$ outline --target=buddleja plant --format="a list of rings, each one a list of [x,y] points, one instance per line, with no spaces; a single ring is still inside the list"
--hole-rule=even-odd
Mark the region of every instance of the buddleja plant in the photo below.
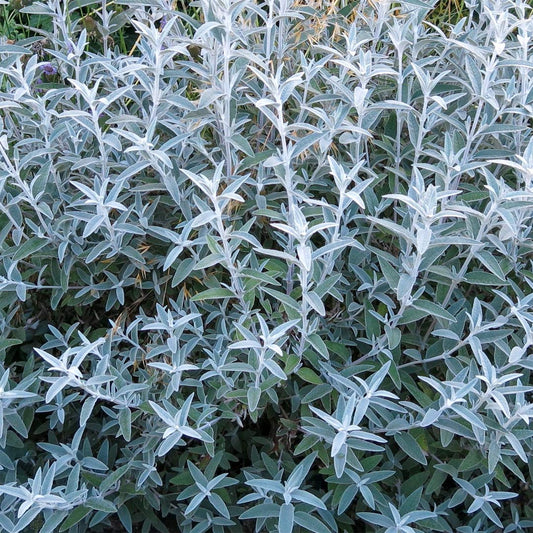
[[[183,14],[169,0],[104,2],[92,15],[105,41],[99,53],[90,48],[74,2],[34,2],[23,11],[49,20],[52,33],[0,46],[0,528],[8,532],[162,531],[205,532],[469,532],[527,531],[531,521],[533,324],[532,228],[533,202],[533,78],[531,6],[524,1],[466,1],[467,16],[452,27],[436,27],[427,17],[436,2],[245,0],[200,0]],[[127,21],[139,37],[128,55],[122,54],[111,37]]]

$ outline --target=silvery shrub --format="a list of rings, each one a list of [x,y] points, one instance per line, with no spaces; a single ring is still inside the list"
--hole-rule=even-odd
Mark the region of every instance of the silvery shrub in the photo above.
[[[533,307],[533,24],[531,4],[521,0],[464,1],[466,16],[455,25],[435,26],[429,16],[436,1],[391,1],[198,0],[183,14],[168,0],[102,2],[92,15],[102,40],[97,48],[75,14],[83,2],[34,2],[23,11],[48,20],[52,31],[0,47],[0,531],[79,532],[215,532],[522,532],[532,527]],[[126,24],[139,36],[128,54],[121,53],[112,36]]]

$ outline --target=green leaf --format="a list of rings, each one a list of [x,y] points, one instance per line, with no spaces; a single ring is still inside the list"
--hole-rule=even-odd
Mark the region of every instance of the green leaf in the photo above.
[[[364,520],[372,524],[385,527],[394,527],[394,523],[389,517],[376,513],[365,512],[361,512],[356,514]]]
[[[409,230],[395,223],[385,219],[381,219],[373,217],[367,217],[371,222],[380,226],[384,228],[395,235],[403,238],[409,243],[415,243],[416,241],[413,233]]]
[[[0,351],[4,350],[10,347],[21,344],[23,341],[19,339],[15,339],[1,338],[0,341]]]
[[[38,251],[44,247],[48,244],[48,240],[37,237],[33,237],[28,239],[25,243],[18,247],[12,258],[15,262],[26,258]]]
[[[279,286],[280,284],[276,279],[266,273],[251,269],[242,269],[242,275],[249,278],[269,284],[275,285]]]
[[[386,324],[385,326],[385,330],[389,347],[390,350],[394,350],[399,344],[401,340],[401,331],[397,328],[392,328]]]
[[[483,461],[483,457],[478,450],[470,450],[466,456],[457,468],[459,473],[463,473],[471,471],[476,470]]]
[[[432,335],[449,339],[456,341],[460,341],[460,337],[454,332],[450,330],[446,329],[437,329],[433,330]]]
[[[118,510],[118,515],[121,522],[124,527],[127,531],[128,533],[132,533],[133,530],[132,523],[131,515],[129,510],[125,504],[122,504]]]
[[[93,410],[96,403],[96,398],[90,395],[84,402],[81,409],[79,423],[80,423],[80,427],[85,425],[91,414]]]
[[[276,152],[273,150],[267,150],[256,153],[252,156],[244,158],[241,163],[240,169],[243,170],[257,166],[260,163],[264,161],[274,154]]]
[[[128,442],[131,440],[131,412],[129,408],[125,407],[120,410],[118,414],[118,420],[121,434],[123,435],[125,440]]]
[[[141,253],[132,247],[130,246],[125,246],[121,248],[121,253],[125,255],[131,259],[141,264],[145,264],[145,260]]]
[[[102,498],[93,497],[86,500],[84,504],[92,509],[110,514],[112,513],[116,513],[117,509],[115,505],[110,501]]]
[[[327,293],[331,294],[331,292],[334,287],[341,278],[342,276],[341,274],[329,275],[328,278],[318,285],[316,287],[314,292],[322,299]]]
[[[452,322],[456,322],[456,318],[452,315],[441,306],[433,302],[426,300],[422,300],[418,299],[413,303],[413,307],[426,312],[430,315],[434,316],[448,320]]]
[[[288,354],[284,362],[285,362],[285,368],[283,369],[285,374],[287,375],[291,374],[296,367],[300,362],[300,357],[299,357],[295,354]]]
[[[184,281],[195,268],[195,260],[192,258],[186,258],[181,261],[176,268],[172,281],[171,285],[173,288]]]
[[[292,533],[293,529],[294,521],[294,507],[291,503],[287,503],[282,505],[280,509],[279,516],[278,529],[279,533]]]
[[[448,474],[438,470],[436,468],[429,482],[425,487],[425,494],[429,496],[435,492],[439,493],[442,489],[445,480]]]
[[[26,440],[28,437],[28,428],[24,422],[22,418],[17,412],[13,411],[7,415],[4,410],[4,421],[8,422],[8,423],[12,428],[14,430],[22,437]],[[32,424],[30,422],[28,425]]]
[[[321,299],[315,291],[311,291],[307,293],[306,292],[305,297],[307,301],[316,312],[321,316],[325,316],[326,312],[324,304]]]
[[[314,144],[324,137],[324,133],[319,132],[317,133],[313,133],[306,136],[300,139],[292,146],[291,151],[291,157],[295,158]]]
[[[403,381],[401,377],[397,366],[395,362],[394,361],[390,361],[391,364],[389,370],[389,376],[392,380],[397,389],[400,390],[402,389]]]
[[[59,531],[58,527],[61,522],[68,516],[68,511],[64,511],[54,510],[53,514],[47,518],[43,526],[39,531],[39,533],[53,533]],[[6,531],[14,530],[10,529]]]
[[[85,506],[81,506],[77,507],[70,513],[68,517],[63,523],[59,531],[61,533],[67,530],[72,527],[79,522],[88,514],[93,510],[89,507]]]
[[[303,404],[311,403],[331,393],[332,389],[331,385],[327,384],[328,383],[323,383],[323,384],[312,387],[309,393],[300,399]]]
[[[400,279],[400,276],[397,270],[387,261],[383,257],[377,256],[380,267],[382,273],[383,273],[385,278],[391,289],[396,290]]]
[[[354,484],[347,487],[344,491],[339,501],[338,506],[338,513],[342,515],[350,505],[354,499],[359,489],[357,485]]]
[[[127,464],[118,468],[103,480],[99,488],[100,492],[105,492],[109,489],[116,483],[128,472],[131,465]]]
[[[260,387],[257,387],[253,386],[248,389],[247,394],[248,407],[251,412],[255,411],[257,409],[258,403],[260,399],[261,394],[261,390]]]
[[[300,307],[298,303],[291,297],[279,291],[265,287],[261,287],[261,290],[272,296],[276,299],[280,301],[283,305],[287,307],[295,310],[300,312]]]
[[[493,274],[482,271],[473,271],[466,274],[464,279],[468,283],[472,285],[500,286],[504,285],[508,285],[508,282],[504,281],[497,276]]]
[[[318,334],[314,333],[307,337],[307,340],[317,354],[325,359],[329,359],[329,351],[326,344]]]
[[[212,266],[220,264],[224,260],[224,256],[219,253],[214,253],[216,254],[211,254],[205,257],[196,263],[193,270],[200,270],[208,268]]]
[[[294,455],[296,456],[306,451],[314,446],[320,440],[319,437],[312,435],[306,435],[300,442],[297,446],[294,451]]]
[[[476,413],[469,409],[468,409],[462,405],[456,403],[451,405],[451,409],[468,422],[473,426],[477,427],[482,430],[487,430],[486,426],[481,419]]]
[[[246,511],[239,516],[240,520],[249,519],[265,518],[278,517],[279,513],[280,506],[275,504],[260,504]]]
[[[370,340],[373,337],[378,338],[381,334],[381,325],[379,321],[371,312],[373,309],[372,305],[368,299],[364,303],[364,313],[366,328],[366,334]]]
[[[303,367],[298,370],[297,375],[302,379],[307,382],[317,385],[323,384],[323,382],[319,376],[310,368],[306,367]]]
[[[331,533],[330,529],[326,526],[319,520],[313,516],[308,513],[301,511],[296,511],[294,518],[295,523],[301,526],[314,533]]]
[[[409,455],[413,459],[419,463],[427,466],[427,460],[424,453],[422,449],[414,437],[413,437],[408,433],[398,433],[393,436],[400,449]]]
[[[191,297],[191,301],[198,301],[214,299],[231,298],[235,297],[234,293],[230,290],[225,288],[212,288],[214,289],[209,289],[195,295]]]
[[[432,9],[435,2],[423,2],[420,0],[403,0],[404,4],[409,4],[420,8],[424,10],[430,10]]]
[[[240,150],[250,157],[254,157],[254,152],[251,146],[246,138],[238,134],[234,134],[230,139],[231,144],[236,148]]]
[[[410,307],[404,312],[402,316],[398,321],[398,325],[402,325],[411,323],[427,317],[428,316],[428,312],[424,310],[417,309],[413,307]]]

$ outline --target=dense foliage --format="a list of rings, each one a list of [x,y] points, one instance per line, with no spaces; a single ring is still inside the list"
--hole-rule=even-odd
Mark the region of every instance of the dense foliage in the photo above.
[[[81,533],[113,530],[206,532],[514,532],[532,528],[533,416],[531,373],[533,369],[533,132],[533,19],[527,2],[500,0],[465,1],[466,17],[446,29],[427,20],[436,2],[245,0],[199,0],[193,17],[166,0],[105,1],[94,15],[102,40],[95,51],[76,3],[51,0],[21,8],[21,14],[41,19],[41,35],[0,42],[0,530]],[[127,23],[139,34],[135,46],[125,47],[111,37]]]

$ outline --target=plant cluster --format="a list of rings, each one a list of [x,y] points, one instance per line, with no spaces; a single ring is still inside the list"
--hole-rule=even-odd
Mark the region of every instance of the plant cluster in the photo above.
[[[22,13],[49,21],[44,51],[34,49],[41,36],[0,43],[0,532],[81,533],[115,530],[209,532],[521,532],[533,526],[532,490],[533,250],[533,22],[530,5],[520,0],[465,0],[466,16],[445,30],[427,20],[436,2],[363,0],[356,3],[292,0],[197,0],[194,18],[166,0],[103,1],[98,13],[102,35],[113,35],[118,7],[139,35],[134,54],[125,53],[113,39],[103,39],[101,51],[90,50],[88,30],[67,1],[49,0],[21,8]]]

